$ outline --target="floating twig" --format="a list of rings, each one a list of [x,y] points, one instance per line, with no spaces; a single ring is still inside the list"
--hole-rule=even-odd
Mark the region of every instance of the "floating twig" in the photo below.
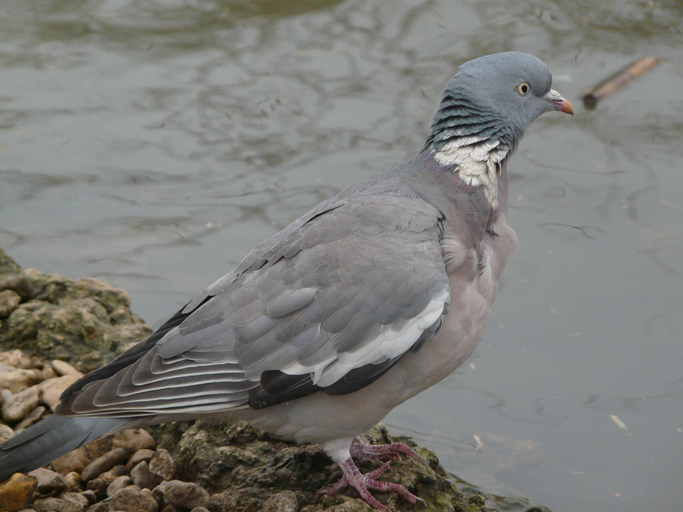
[[[584,93],[582,97],[584,105],[587,109],[594,109],[599,101],[616,92],[636,78],[641,76],[650,71],[656,66],[664,60],[656,57],[643,57],[629,64],[602,81],[595,86]]]

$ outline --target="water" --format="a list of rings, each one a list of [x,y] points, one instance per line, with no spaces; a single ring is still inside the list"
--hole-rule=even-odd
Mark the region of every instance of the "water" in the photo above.
[[[411,156],[421,144],[441,89],[459,61],[481,54],[510,49],[530,50],[551,64],[557,89],[575,100],[581,90],[637,56],[657,55],[668,61],[590,113],[578,107],[575,119],[550,114],[534,124],[513,161],[511,220],[522,243],[509,268],[486,338],[468,367],[395,411],[387,423],[435,447],[449,469],[491,491],[526,494],[558,511],[679,511],[683,503],[682,313],[683,295],[683,145],[683,53],[683,5],[678,1],[564,1],[333,0],[281,1],[120,0],[5,0],[0,6],[0,244],[24,265],[73,276],[95,275],[131,291],[135,309],[151,322],[161,320],[192,294],[237,263],[247,250],[327,195]]]

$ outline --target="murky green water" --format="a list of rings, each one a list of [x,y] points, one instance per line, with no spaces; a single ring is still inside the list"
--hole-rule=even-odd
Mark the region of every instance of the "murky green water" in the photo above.
[[[131,291],[136,309],[151,321],[160,320],[195,291],[232,267],[250,247],[322,198],[412,155],[420,147],[439,92],[459,61],[481,54],[513,48],[533,52],[552,64],[556,87],[570,97],[637,56],[659,55],[668,61],[590,114],[582,110],[574,119],[549,115],[534,125],[513,161],[512,218],[522,244],[509,269],[486,339],[468,368],[394,412],[388,423],[435,446],[450,470],[493,491],[526,494],[558,511],[680,511],[683,506],[683,353],[681,349],[683,326],[683,4],[679,1],[546,1],[508,2],[488,0],[214,1],[198,0],[5,0],[0,5],[0,244],[24,265],[74,276],[95,274]]]

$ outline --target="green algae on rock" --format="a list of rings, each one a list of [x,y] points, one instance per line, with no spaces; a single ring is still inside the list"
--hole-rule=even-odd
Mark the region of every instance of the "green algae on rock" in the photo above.
[[[110,359],[123,348],[146,337],[151,331],[138,316],[130,311],[130,299],[127,293],[96,279],[88,278],[74,280],[55,274],[47,274],[34,269],[23,269],[0,249],[0,293],[4,293],[0,318],[0,350],[19,348],[46,358],[66,360],[86,371],[92,370]]]

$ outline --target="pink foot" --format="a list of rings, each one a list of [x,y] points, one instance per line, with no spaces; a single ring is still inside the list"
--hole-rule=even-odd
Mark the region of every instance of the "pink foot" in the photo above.
[[[336,494],[349,485],[357,491],[362,499],[372,507],[378,510],[385,511],[390,511],[388,507],[377,500],[369,490],[374,490],[396,492],[409,502],[413,504],[424,501],[410,492],[403,485],[394,483],[376,480],[377,476],[378,477],[389,469],[391,462],[386,462],[378,468],[366,474],[362,474],[351,457],[339,464],[343,474],[341,479],[330,487],[323,491],[325,494],[332,495]]]
[[[383,461],[390,460],[397,458],[401,455],[405,455],[416,459],[426,464],[423,458],[407,445],[403,443],[395,443],[379,445],[375,445],[367,444],[356,438],[352,443],[350,451],[351,457],[358,460],[369,461],[373,460],[377,458]]]

